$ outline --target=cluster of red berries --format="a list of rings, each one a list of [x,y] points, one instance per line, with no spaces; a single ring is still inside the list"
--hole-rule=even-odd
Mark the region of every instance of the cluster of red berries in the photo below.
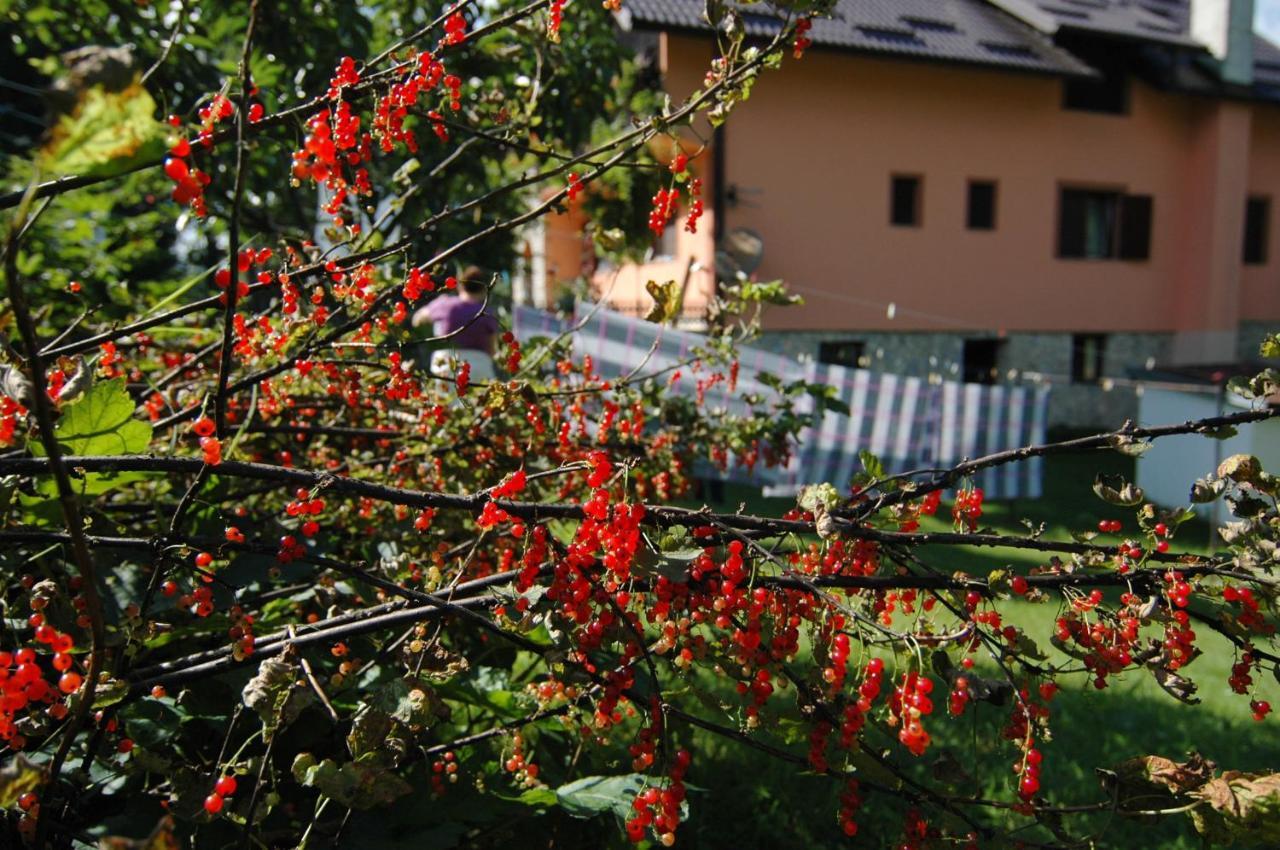
[[[465,18],[461,12],[455,12],[445,21],[445,36],[442,43],[449,45],[454,45],[462,43],[466,38],[466,32],[467,24]]]
[[[963,714],[971,697],[968,678],[959,675],[955,680],[948,698],[948,711],[953,717]]]
[[[511,515],[499,507],[494,501],[487,501],[483,507],[480,515],[476,521],[477,527],[481,529],[488,529],[511,520]]]
[[[512,499],[525,489],[527,480],[527,475],[524,469],[519,469],[509,475],[497,486],[490,491],[491,499]]]
[[[104,378],[110,378],[120,377],[122,369],[119,365],[121,358],[114,342],[108,341],[101,344],[99,348],[100,354],[98,362],[98,368]]]
[[[458,398],[465,395],[470,384],[471,363],[464,361],[459,366],[455,378],[455,385]]]
[[[1014,764],[1014,771],[1019,776],[1018,795],[1025,802],[1031,801],[1040,789],[1040,772],[1042,760],[1042,754],[1038,749],[1029,746],[1022,759]]]
[[[1192,591],[1192,587],[1185,579],[1183,574],[1178,571],[1170,571],[1165,573],[1164,578],[1166,585],[1166,592],[1172,605],[1180,609],[1185,609],[1189,603],[1189,597]]]
[[[702,178],[693,178],[690,183],[690,192],[691,200],[685,226],[685,230],[690,233],[697,233],[698,222],[704,213],[704,203],[701,197],[702,187]]]
[[[403,286],[402,293],[404,298],[410,302],[415,301],[424,294],[435,290],[436,285],[430,277],[417,266],[410,270],[408,278]]]
[[[222,445],[220,440],[214,436],[216,429],[214,421],[208,417],[201,417],[193,423],[192,430],[199,438],[199,445],[203,454],[203,463],[214,467],[222,462]]]
[[[65,713],[65,705],[55,705],[62,695],[70,695],[79,690],[83,681],[82,675],[72,669],[74,659],[70,652],[74,645],[73,638],[45,623],[43,616],[38,611],[31,616],[31,622],[37,622],[35,639],[53,650],[52,666],[59,675],[55,689],[45,678],[45,674],[38,662],[35,650],[25,647],[13,653],[0,651],[0,738],[13,750],[24,748],[25,739],[18,730],[15,718],[17,714],[33,703],[44,703],[50,705],[50,715],[57,720]]]
[[[967,528],[971,533],[977,530],[978,522],[982,515],[983,511],[984,492],[982,488],[974,488],[958,490],[952,512],[954,524],[959,528]]]
[[[834,691],[842,688],[846,673],[846,666],[850,651],[850,642],[848,634],[840,632],[833,636],[829,653],[829,665],[824,668],[821,674],[824,682]]]
[[[673,217],[678,205],[680,194],[677,188],[662,188],[653,196],[651,209],[647,225],[657,238],[661,238],[668,224]]]
[[[589,452],[587,459],[591,467],[591,471],[587,479],[587,487],[598,488],[603,486],[612,474],[613,466],[607,452],[600,450]]]
[[[1269,702],[1261,700],[1250,700],[1250,708],[1253,719],[1258,722],[1262,722],[1271,710],[1271,706]]]
[[[1225,585],[1222,591],[1222,599],[1229,603],[1239,605],[1241,610],[1236,616],[1236,621],[1241,625],[1253,631],[1265,634],[1275,633],[1275,626],[1266,622],[1259,610],[1259,604],[1250,588],[1231,585]]]
[[[237,780],[232,776],[223,774],[215,783],[213,792],[204,799],[203,809],[211,815],[216,815],[224,808],[225,798],[233,795],[237,789]]]
[[[285,512],[290,517],[312,517],[303,520],[299,528],[304,537],[314,537],[319,530],[319,523],[313,518],[323,513],[326,506],[325,500],[320,498],[312,498],[310,491],[304,488],[298,488],[295,493],[295,500],[288,503],[285,508]]]
[[[583,185],[580,176],[576,173],[569,173],[565,191],[567,200],[573,202],[583,189]]]
[[[1105,519],[1098,522],[1098,530],[1102,533],[1119,533],[1123,527],[1123,523],[1119,520],[1111,520]]]
[[[546,30],[548,39],[553,42],[558,43],[560,39],[559,33],[562,22],[564,0],[551,0],[548,10],[547,26]]]
[[[190,207],[197,217],[203,218],[207,212],[204,194],[206,188],[211,182],[211,176],[197,168],[193,168],[187,160],[191,153],[190,142],[185,137],[179,139],[169,150],[170,155],[164,162],[163,168],[165,174],[175,185],[172,191],[172,199],[179,204]],[[180,126],[182,120],[174,114],[167,119],[172,126]]]
[[[430,529],[435,515],[435,509],[431,508],[423,508],[414,521],[414,529],[420,532],[424,532]]]
[[[448,751],[432,763],[430,780],[433,792],[442,796],[446,790],[446,783],[457,783],[459,766],[456,758],[456,754],[452,751]]]
[[[306,553],[306,546],[294,536],[286,534],[280,538],[276,558],[277,562],[281,564],[287,564],[304,557]]]
[[[504,362],[504,367],[509,374],[514,374],[519,370],[522,358],[522,353],[521,346],[518,340],[512,332],[508,331],[503,333],[501,339],[507,350],[506,356]]]
[[[0,447],[8,447],[15,444],[19,421],[27,415],[27,410],[25,406],[6,395],[0,395]]]
[[[809,18],[802,17],[797,20],[795,30],[795,38],[793,48],[793,55],[795,59],[800,59],[806,50],[811,46],[812,42],[807,35],[813,25]]]
[[[692,759],[687,749],[680,749],[675,754],[669,773],[669,780],[665,788],[650,786],[639,793],[633,802],[635,816],[628,820],[625,826],[628,838],[635,844],[643,840],[646,829],[652,828],[662,846],[669,847],[675,845],[676,831],[680,822],[680,807],[687,793],[683,780]]]
[[[506,772],[513,775],[518,784],[528,787],[535,785],[540,771],[539,766],[526,756],[524,748],[524,739],[521,733],[517,732],[512,735],[513,747],[513,752],[505,761],[503,765]]]
[[[862,804],[859,781],[855,779],[849,779],[840,795],[840,807],[838,813],[838,822],[843,833],[851,838],[857,834],[858,828],[855,817]]]
[[[931,742],[931,737],[922,725],[921,718],[932,713],[933,705],[929,695],[933,688],[933,682],[926,676],[922,676],[915,670],[904,675],[902,684],[896,688],[891,698],[891,706],[895,714],[900,718],[901,726],[898,736],[901,743],[914,755],[919,756],[923,754]]]

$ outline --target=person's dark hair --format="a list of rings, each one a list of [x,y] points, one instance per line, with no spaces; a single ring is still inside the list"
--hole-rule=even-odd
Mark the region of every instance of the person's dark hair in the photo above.
[[[460,281],[462,287],[467,293],[477,296],[482,296],[487,290],[487,282],[484,273],[480,267],[473,265],[466,268],[463,272]]]

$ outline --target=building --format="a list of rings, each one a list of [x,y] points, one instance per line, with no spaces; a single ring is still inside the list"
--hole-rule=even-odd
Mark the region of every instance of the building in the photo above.
[[[685,280],[686,313],[700,314],[716,287],[716,252],[734,232],[750,231],[764,243],[756,278],[783,278],[807,303],[766,312],[764,345],[776,351],[909,374],[933,374],[975,381],[1051,380],[1054,384],[1053,420],[1066,425],[1116,424],[1137,412],[1134,377],[1159,366],[1251,359],[1262,333],[1280,326],[1280,249],[1273,203],[1280,190],[1280,49],[1252,33],[1251,0],[839,0],[830,19],[814,21],[807,55],[761,77],[747,102],[713,135],[692,166],[706,183],[707,210],[696,235],[684,232],[679,218],[646,264],[595,271],[594,287],[622,309],[643,307],[646,280]],[[655,55],[665,87],[677,104],[701,85],[713,48],[701,0],[627,0],[619,22],[638,47]],[[547,223],[541,271],[549,288],[580,273],[581,222],[568,215]],[[743,11],[747,31],[758,38],[777,31],[775,18]]]

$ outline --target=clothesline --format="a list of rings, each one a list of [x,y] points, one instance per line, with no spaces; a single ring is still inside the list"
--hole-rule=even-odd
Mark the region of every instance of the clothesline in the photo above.
[[[766,487],[772,492],[794,492],[804,485],[828,482],[844,488],[861,468],[860,451],[875,453],[888,472],[952,465],[965,459],[1043,441],[1046,432],[1048,387],[966,384],[953,381],[938,381],[794,359],[750,346],[738,349],[738,380],[714,379],[709,372],[689,373],[672,382],[668,391],[683,396],[700,394],[709,409],[722,409],[733,415],[746,415],[751,409],[746,396],[774,397],[769,375],[788,383],[800,379],[832,389],[834,399],[848,408],[848,414],[830,408],[819,413],[817,399],[807,393],[797,403],[797,413],[810,419],[788,464],[778,468],[733,466],[725,476]],[[521,305],[513,307],[513,332],[522,340],[570,333],[575,356],[591,355],[596,372],[611,379],[633,372],[643,361],[646,374],[666,370],[669,382],[690,353],[706,344],[704,335],[663,326],[592,305],[573,320]],[[1041,490],[1042,464],[1036,460],[980,473],[977,482],[991,498],[1039,497]]]

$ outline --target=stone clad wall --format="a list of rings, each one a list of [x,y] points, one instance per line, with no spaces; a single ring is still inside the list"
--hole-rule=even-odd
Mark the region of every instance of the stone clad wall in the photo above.
[[[1081,428],[1114,428],[1138,414],[1136,389],[1126,385],[1110,383],[1104,379],[1126,379],[1153,364],[1166,363],[1173,335],[1157,333],[1108,334],[1103,360],[1103,382],[1096,384],[1072,384],[1070,378],[1072,359],[1072,335],[1048,333],[1006,333],[997,366],[1005,380],[1013,382],[1046,379],[1052,382],[1049,412],[1049,426]],[[816,358],[821,342],[858,341],[865,344],[862,367],[880,371],[925,377],[934,375],[943,380],[958,380],[963,372],[963,350],[965,339],[995,338],[995,334],[942,332],[896,333],[846,333],[811,331],[768,331],[751,345],[799,359]]]

